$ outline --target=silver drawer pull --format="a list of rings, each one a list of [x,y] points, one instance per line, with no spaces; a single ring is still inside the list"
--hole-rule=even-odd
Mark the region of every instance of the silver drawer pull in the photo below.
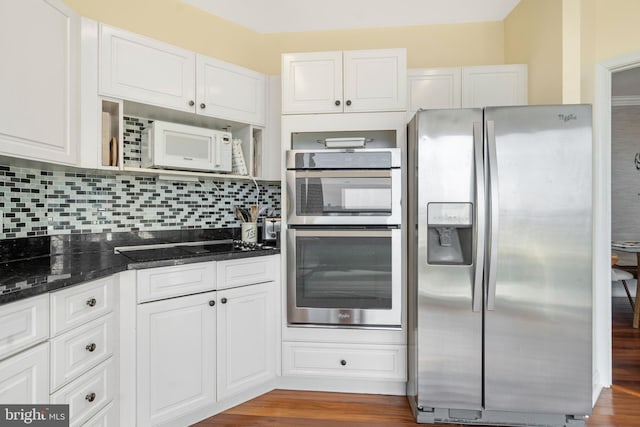
[[[340,361],[340,363],[342,366],[346,366],[347,365],[347,361],[343,359]]]
[[[90,307],[94,307],[97,303],[97,300],[94,298],[90,298],[92,299],[87,300],[86,304]]]
[[[85,396],[85,398],[87,401],[92,402],[95,400],[96,396],[96,394],[92,392]]]
[[[90,344],[85,347],[87,351],[91,352],[95,351],[96,347],[96,344],[94,343],[92,343]]]

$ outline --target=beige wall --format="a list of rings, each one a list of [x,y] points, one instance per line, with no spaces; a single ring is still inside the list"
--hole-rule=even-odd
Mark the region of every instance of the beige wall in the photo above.
[[[355,30],[293,33],[260,34],[221,18],[207,13],[177,0],[63,0],[82,15],[96,20],[188,49],[269,74],[280,74],[280,53],[287,52],[403,47],[408,48],[408,66],[413,68],[443,66],[500,64],[504,62],[504,28],[502,22],[478,23]]]
[[[370,29],[266,34],[264,55],[261,59],[265,71],[270,74],[280,74],[280,53],[333,50],[348,50],[403,47],[407,48],[407,61],[410,68],[449,66],[504,64],[504,34],[502,22],[479,23],[421,26]]]
[[[185,3],[174,0],[63,0],[71,7],[83,16],[178,46],[183,48],[214,57],[249,68],[256,69],[256,54],[262,47],[261,35],[234,23],[202,11]]]
[[[633,52],[640,52],[640,27],[639,23],[640,13],[640,1],[636,0],[595,0],[595,58],[598,62],[610,58]]]
[[[505,63],[523,63],[528,65],[529,84],[528,91],[528,99],[530,104],[550,104],[562,102],[562,28],[562,2],[557,0],[522,0],[504,21],[505,57]]]

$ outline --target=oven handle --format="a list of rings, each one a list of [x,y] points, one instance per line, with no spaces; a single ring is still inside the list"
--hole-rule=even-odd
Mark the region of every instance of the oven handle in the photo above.
[[[401,230],[399,228],[379,229],[372,230],[370,229],[361,229],[355,230],[351,229],[339,230],[316,230],[318,229],[310,230],[305,230],[297,228],[290,228],[289,231],[297,237],[389,237]]]
[[[315,171],[295,171],[295,178],[388,178],[392,177],[392,170],[388,169],[382,170],[347,170],[335,171],[331,170]]]

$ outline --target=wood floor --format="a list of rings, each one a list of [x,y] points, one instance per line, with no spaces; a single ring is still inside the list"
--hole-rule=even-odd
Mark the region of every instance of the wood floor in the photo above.
[[[372,427],[391,426],[395,427],[416,426],[405,397],[373,395],[275,390],[257,398],[196,424],[197,427],[225,426],[243,427],[247,426],[298,427]],[[631,328],[633,312],[626,298],[613,298],[613,387],[602,392],[592,415],[587,422],[588,427],[640,427],[640,330]],[[434,426],[452,426],[439,424]]]

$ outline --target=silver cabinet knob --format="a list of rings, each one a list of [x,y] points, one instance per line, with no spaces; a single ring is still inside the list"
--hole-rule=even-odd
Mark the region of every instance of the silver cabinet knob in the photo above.
[[[341,366],[345,366],[347,365],[347,361],[343,359],[340,361]]]
[[[87,401],[92,402],[95,400],[96,396],[96,394],[92,392],[85,396],[85,398]]]
[[[96,344],[94,343],[90,343],[92,344],[88,344],[85,348],[87,351],[91,352],[95,351],[96,347]]]
[[[347,106],[351,106],[352,102],[351,100],[347,100],[346,103]]]
[[[194,106],[195,104],[196,103],[192,100],[191,99],[188,103],[189,106]]]
[[[86,304],[90,307],[94,307],[97,303],[97,300],[94,298],[90,298],[92,299],[87,300]]]
[[[201,102],[200,107],[201,109],[205,109],[206,108],[206,104],[202,103]]]
[[[340,106],[341,102],[340,100],[336,100],[335,103],[336,106]]]

